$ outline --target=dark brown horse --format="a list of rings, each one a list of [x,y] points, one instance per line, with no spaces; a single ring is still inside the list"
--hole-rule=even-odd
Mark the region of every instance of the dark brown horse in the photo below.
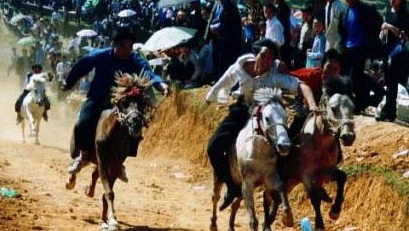
[[[301,132],[300,145],[292,150],[289,156],[280,159],[279,165],[280,176],[285,183],[286,187],[289,192],[299,183],[303,184],[309,196],[315,212],[315,231],[320,231],[325,230],[320,208],[321,200],[332,203],[332,199],[328,195],[323,187],[323,184],[330,181],[337,181],[337,186],[336,197],[329,213],[330,219],[338,219],[344,198],[344,187],[347,177],[346,173],[337,167],[340,153],[339,138],[343,145],[348,146],[352,145],[355,139],[353,116],[353,104],[351,100],[347,95],[334,94],[331,96],[323,95],[320,105],[323,113],[311,113],[307,119]],[[272,193],[273,201],[273,207],[270,214],[270,203],[265,204],[265,211],[266,221],[269,223],[274,221],[281,200],[277,192]]]
[[[118,223],[115,215],[114,204],[114,197],[113,186],[120,173],[123,163],[128,156],[135,156],[136,149],[135,143],[141,136],[142,129],[146,124],[145,116],[140,105],[146,103],[144,90],[150,85],[147,79],[135,77],[128,75],[124,75],[116,80],[119,87],[114,90],[113,98],[114,108],[103,111],[99,119],[96,132],[95,143],[95,150],[91,156],[91,162],[97,165],[92,174],[92,179],[90,184],[86,191],[86,195],[93,198],[97,180],[100,176],[104,189],[104,193],[102,197],[103,207],[101,217],[101,230],[118,230]],[[72,174],[66,186],[67,190],[75,187],[76,174]],[[71,146],[72,152],[78,152],[73,141]]]

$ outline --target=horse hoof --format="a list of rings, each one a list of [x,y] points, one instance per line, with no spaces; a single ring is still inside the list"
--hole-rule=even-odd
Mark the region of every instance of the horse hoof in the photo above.
[[[110,219],[108,223],[108,231],[115,231],[119,230],[119,226],[117,221],[114,219]]]
[[[99,229],[102,231],[108,231],[109,227],[107,223],[103,222],[102,224],[101,222]]]
[[[67,190],[71,190],[75,187],[76,183],[75,179],[71,180],[68,180],[68,182],[66,182],[65,187]]]
[[[339,213],[337,213],[330,211],[329,213],[329,217],[333,220],[337,220],[339,217]]]
[[[211,224],[209,228],[209,231],[218,231],[217,225],[215,225]]]
[[[85,191],[85,195],[86,195],[91,198],[95,197],[94,196],[94,192],[95,193],[93,189],[92,191],[90,186],[85,186],[85,190],[83,191]]]
[[[283,224],[287,227],[293,227],[294,225],[294,220],[291,212],[287,212],[289,213],[285,213],[282,218],[282,220]]]

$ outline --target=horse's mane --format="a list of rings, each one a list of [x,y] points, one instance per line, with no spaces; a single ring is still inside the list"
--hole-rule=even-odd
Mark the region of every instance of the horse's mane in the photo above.
[[[271,101],[274,101],[281,102],[282,96],[282,92],[280,88],[273,88],[265,87],[263,88],[257,89],[254,93],[254,100],[262,104],[265,104]]]
[[[143,90],[151,86],[151,82],[147,77],[145,72],[141,71],[140,75],[134,74],[124,73],[120,72],[116,73],[115,80],[116,86],[111,88],[111,101],[114,105],[115,104],[122,98],[126,96],[136,96],[141,95],[143,94]]]
[[[337,93],[341,94],[342,95],[347,95],[351,97],[352,97],[352,84],[350,78],[346,77],[339,77],[332,76],[325,78],[323,81],[323,91],[327,96],[331,96]]]

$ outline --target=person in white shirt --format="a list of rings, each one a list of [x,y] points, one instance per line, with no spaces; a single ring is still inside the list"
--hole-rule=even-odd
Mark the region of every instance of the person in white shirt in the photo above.
[[[331,49],[335,49],[340,52],[341,50],[341,38],[339,28],[339,21],[341,16],[346,10],[346,6],[339,0],[327,0],[327,2],[325,8],[325,29],[326,45],[325,50],[327,51]]]
[[[272,41],[267,39],[254,44],[255,48],[260,50],[257,55],[251,54],[247,54],[240,56],[234,64],[230,66],[220,79],[210,90],[206,96],[206,100],[208,104],[214,102],[227,103],[227,96],[232,87],[238,83],[239,87],[232,95],[237,97],[237,102],[229,105],[229,113],[222,121],[209,141],[207,150],[210,161],[218,178],[226,183],[228,190],[224,197],[224,201],[219,210],[223,210],[232,203],[233,199],[241,194],[240,188],[233,183],[227,156],[223,154],[230,149],[234,142],[238,134],[247,122],[250,116],[249,109],[253,103],[253,94],[255,90],[264,87],[278,87],[286,89],[295,94],[301,92],[306,99],[310,110],[315,110],[317,109],[311,89],[305,84],[294,77],[278,72],[279,59],[276,63],[275,58],[279,55],[278,50],[278,46]]]
[[[284,35],[284,30],[282,25],[276,16],[277,10],[277,8],[271,3],[267,3],[264,7],[264,15],[266,19],[266,25],[265,38],[271,40],[281,47],[284,44],[285,40]]]
[[[62,55],[62,60],[56,64],[56,73],[58,78],[57,80],[59,85],[63,83],[68,75],[69,71],[72,69],[72,65],[73,65],[68,59],[67,55],[63,54],[65,55]]]

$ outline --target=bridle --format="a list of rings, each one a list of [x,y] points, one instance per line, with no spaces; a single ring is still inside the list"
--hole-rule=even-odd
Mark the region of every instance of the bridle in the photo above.
[[[262,110],[263,106],[262,105],[258,105],[254,107],[253,111],[253,115],[256,119],[256,126],[253,130],[256,135],[260,135],[266,138],[270,143],[275,144],[276,142],[269,136],[268,135],[268,131],[273,128],[276,127],[280,126],[284,128],[287,132],[288,130],[288,128],[286,124],[279,122],[275,122],[265,127],[263,123],[261,122],[262,118]]]
[[[329,100],[329,96],[324,94],[321,98],[320,103],[320,108],[322,108],[322,115],[325,123],[329,125],[328,129],[332,131],[335,134],[340,132],[341,127],[346,126],[351,126],[355,125],[353,119],[342,118],[340,119],[336,118],[331,108],[330,108],[328,100]]]

